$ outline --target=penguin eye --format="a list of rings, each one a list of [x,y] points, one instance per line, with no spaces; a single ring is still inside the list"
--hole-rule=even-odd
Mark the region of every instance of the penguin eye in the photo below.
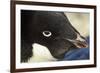
[[[45,37],[49,37],[53,34],[49,31],[43,31],[42,33]]]

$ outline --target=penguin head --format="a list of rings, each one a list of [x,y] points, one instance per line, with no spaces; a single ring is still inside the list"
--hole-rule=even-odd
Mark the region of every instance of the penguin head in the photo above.
[[[24,22],[24,30],[22,30],[24,35],[25,40],[32,44],[37,43],[41,45],[46,46],[49,50],[53,57],[60,59],[62,59],[63,58],[65,53],[72,49],[76,48],[80,48],[87,47],[87,44],[85,38],[82,36],[80,34],[71,24],[67,17],[68,16],[65,16],[63,12],[59,12],[45,11],[27,11],[26,13],[28,14],[23,16],[26,16],[28,22]],[[25,33],[25,29],[26,27],[27,31]]]

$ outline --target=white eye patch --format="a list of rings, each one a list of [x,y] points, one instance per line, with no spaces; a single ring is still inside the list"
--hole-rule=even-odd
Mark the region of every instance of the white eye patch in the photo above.
[[[49,37],[53,34],[49,31],[43,31],[42,33],[45,37]]]

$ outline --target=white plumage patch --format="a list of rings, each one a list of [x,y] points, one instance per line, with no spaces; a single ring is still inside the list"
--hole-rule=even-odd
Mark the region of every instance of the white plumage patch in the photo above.
[[[34,49],[32,50],[33,54],[33,55],[28,61],[29,63],[36,62],[41,62],[52,61],[56,61],[57,59],[53,57],[47,47],[44,46],[36,43],[32,45]]]

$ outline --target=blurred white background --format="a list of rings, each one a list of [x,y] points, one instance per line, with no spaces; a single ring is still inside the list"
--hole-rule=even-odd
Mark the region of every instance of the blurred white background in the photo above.
[[[72,13],[68,12],[70,13],[65,13],[73,26],[79,31],[81,35],[85,37],[88,36],[89,36],[89,22],[90,18],[89,20],[90,16],[89,18],[89,13]]]
[[[9,71],[10,67],[10,0],[0,0],[0,73],[10,73],[10,69]],[[97,25],[98,23],[97,27],[98,31],[97,29],[98,33],[97,48],[98,48],[97,51],[98,49],[97,54],[97,67],[95,68],[89,68],[73,69],[57,70],[50,71],[46,71],[32,72],[29,73],[51,73],[51,72],[53,73],[57,72],[58,73],[62,72],[63,73],[77,73],[75,72],[80,73],[99,73],[100,71],[100,55],[99,51],[100,53],[100,49],[99,42],[100,44],[100,40],[99,36],[100,37],[99,33],[100,31],[100,27],[99,29],[100,25],[100,0],[32,0],[35,1],[49,2],[64,3],[79,4],[95,5],[97,5]],[[26,72],[28,73],[30,72]]]

